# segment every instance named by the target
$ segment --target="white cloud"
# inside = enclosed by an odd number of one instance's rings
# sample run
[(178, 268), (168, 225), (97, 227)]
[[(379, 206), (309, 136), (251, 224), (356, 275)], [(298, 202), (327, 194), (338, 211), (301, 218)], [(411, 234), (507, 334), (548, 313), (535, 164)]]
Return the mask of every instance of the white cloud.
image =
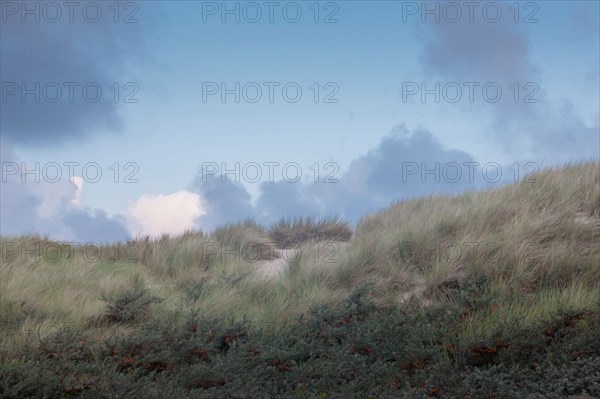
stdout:
[(128, 228), (132, 236), (142, 235), (159, 236), (163, 234), (175, 235), (184, 232), (185, 230), (194, 228), (195, 224), (195, 219), (205, 214), (200, 196), (197, 194), (186, 191), (180, 191), (169, 195), (143, 195), (136, 201), (130, 205), (126, 218), (128, 224)]
[(71, 204), (77, 206), (81, 206), (81, 195), (83, 188), (83, 182), (84, 182), (82, 178), (77, 176), (73, 176), (73, 183), (76, 187), (76, 191), (74, 197), (71, 201)]

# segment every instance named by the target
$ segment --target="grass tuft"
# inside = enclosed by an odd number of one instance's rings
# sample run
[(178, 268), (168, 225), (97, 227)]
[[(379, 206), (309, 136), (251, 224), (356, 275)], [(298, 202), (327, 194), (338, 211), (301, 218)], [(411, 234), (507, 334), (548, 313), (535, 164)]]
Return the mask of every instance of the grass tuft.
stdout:
[(269, 232), (273, 240), (278, 248), (287, 249), (296, 247), (307, 242), (330, 241), (338, 241), (342, 242), (351, 240), (352, 234), (352, 230), (348, 223), (338, 217), (331, 217), (319, 219), (309, 217), (301, 218), (282, 218), (270, 227)]

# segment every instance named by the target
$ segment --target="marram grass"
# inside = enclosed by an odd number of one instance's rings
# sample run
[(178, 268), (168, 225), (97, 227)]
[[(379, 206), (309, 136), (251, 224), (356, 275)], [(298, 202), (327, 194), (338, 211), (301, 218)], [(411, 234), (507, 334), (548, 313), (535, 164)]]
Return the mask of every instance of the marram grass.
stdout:
[[(108, 381), (120, 381), (135, 392), (161, 392), (165, 395), (187, 395), (195, 389), (208, 389), (206, 397), (237, 397), (247, 390), (261, 397), (342, 397), (340, 385), (327, 386), (326, 382), (335, 378), (334, 367), (344, 372), (349, 391), (357, 397), (390, 397), (390, 391), (401, 390), (400, 396), (522, 397), (526, 390), (533, 397), (560, 397), (583, 392), (600, 395), (600, 383), (582, 375), (566, 388), (546, 382), (538, 396), (534, 393), (536, 367), (549, 379), (553, 368), (570, 375), (573, 361), (593, 374), (600, 360), (600, 164), (590, 162), (545, 170), (530, 179), (494, 190), (400, 201), (383, 210), (366, 216), (352, 229), (341, 219), (283, 219), (268, 228), (249, 220), (207, 232), (189, 231), (177, 237), (139, 238), (126, 243), (85, 247), (55, 242), (39, 236), (0, 237), (2, 264), (0, 270), (0, 359), (6, 378), (0, 377), (0, 396), (44, 396), (41, 391), (27, 394), (15, 382), (27, 367), (33, 367), (41, 380), (59, 374), (96, 376), (101, 369)], [(59, 397), (92, 392), (86, 382), (46, 384)], [(272, 396), (258, 383), (244, 388), (227, 374), (257, 372), (250, 380), (267, 381)], [(494, 376), (501, 373), (510, 381), (528, 373), (530, 381), (514, 391)], [(181, 349), (192, 338), (164, 338), (173, 334), (199, 334), (204, 331), (202, 345)], [(135, 347), (154, 354), (154, 345), (164, 346), (159, 363), (146, 359)], [(270, 276), (264, 273), (265, 262), (279, 262), (283, 270)], [(164, 385), (161, 389), (142, 372), (148, 366)], [(371, 375), (375, 389), (358, 377), (365, 367)], [(79, 341), (87, 354), (62, 347)], [(73, 371), (75, 357), (84, 364), (82, 371)], [(554, 361), (543, 356), (552, 347)], [(60, 341), (71, 333), (81, 338)], [(522, 363), (536, 358), (535, 367)], [(478, 367), (476, 375), (464, 367)], [(354, 299), (359, 291), (366, 302)]]

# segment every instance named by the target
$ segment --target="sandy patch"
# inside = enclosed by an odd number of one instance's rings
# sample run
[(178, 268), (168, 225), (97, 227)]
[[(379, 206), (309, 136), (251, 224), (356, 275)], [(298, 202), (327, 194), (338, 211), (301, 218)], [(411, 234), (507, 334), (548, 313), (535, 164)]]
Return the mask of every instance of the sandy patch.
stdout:
[(268, 277), (273, 277), (278, 275), (282, 273), (285, 269), (289, 262), (294, 259), (295, 249), (277, 249), (276, 251), (279, 253), (280, 257), (271, 261), (267, 260), (259, 263), (258, 267), (258, 271), (262, 274)]
[(575, 222), (586, 226), (592, 228), (600, 228), (600, 218), (598, 217), (590, 216), (585, 212), (577, 212), (576, 216), (575, 217)]

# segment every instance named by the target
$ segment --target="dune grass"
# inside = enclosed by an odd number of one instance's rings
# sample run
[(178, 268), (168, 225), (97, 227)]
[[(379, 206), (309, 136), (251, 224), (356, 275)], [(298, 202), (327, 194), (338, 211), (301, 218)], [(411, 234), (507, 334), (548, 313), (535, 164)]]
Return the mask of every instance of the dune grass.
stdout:
[[(237, 321), (245, 320), (264, 337), (275, 337), (297, 329), (296, 321), (325, 305), (337, 309), (360, 287), (371, 286), (368, 295), (375, 308), (387, 312), (406, 311), (427, 316), (448, 309), (461, 309), (446, 333), (453, 346), (465, 348), (547, 325), (567, 316), (576, 318), (600, 312), (600, 164), (590, 162), (542, 171), (532, 179), (495, 190), (465, 193), (457, 196), (434, 196), (398, 202), (379, 212), (364, 216), (353, 231), (342, 219), (283, 219), (268, 228), (250, 220), (225, 226), (209, 232), (190, 231), (176, 237), (142, 237), (126, 243), (86, 247), (53, 242), (41, 236), (1, 237), (0, 302), (1, 360), (16, 359), (34, 350), (36, 339), (53, 335), (64, 325), (74, 326), (100, 342), (107, 330), (127, 335), (138, 330), (137, 320), (116, 323), (109, 306), (130, 295), (157, 299), (134, 311), (147, 320), (167, 320), (174, 325), (184, 325), (191, 314)], [(283, 273), (271, 278), (261, 274), (259, 266), (282, 256), (278, 249), (294, 248)], [(581, 331), (593, 332), (594, 324), (581, 324)]]
[(282, 218), (271, 226), (269, 232), (274, 242), (278, 248), (286, 249), (296, 247), (307, 242), (316, 241), (328, 241), (341, 242), (350, 240), (353, 231), (343, 219), (336, 217), (323, 218), (319, 220), (314, 218), (309, 217), (301, 218)]
[[(285, 324), (281, 317), (289, 321), (315, 304), (330, 301), (334, 303), (356, 286), (370, 282), (377, 287), (377, 298), (383, 303), (399, 306), (409, 303), (424, 305), (442, 301), (451, 301), (462, 284), (470, 279), (486, 277), (498, 298), (508, 307), (515, 299), (570, 290), (591, 299), (600, 279), (600, 227), (600, 176), (597, 162), (547, 170), (537, 174), (533, 183), (522, 182), (497, 190), (468, 193), (453, 197), (438, 196), (398, 202), (378, 213), (366, 216), (358, 223), (355, 234), (340, 218), (312, 219), (282, 219), (268, 229), (250, 220), (216, 229), (208, 234), (190, 231), (176, 237), (140, 238), (124, 244), (84, 248), (56, 243), (41, 237), (2, 237), (2, 325), (25, 319), (36, 320), (54, 319), (72, 322), (82, 322), (101, 313), (105, 307), (99, 297), (147, 288), (167, 298), (160, 306), (167, 310), (197, 309), (207, 313), (237, 316), (249, 314), (266, 323)], [(258, 264), (281, 256), (275, 249), (292, 247), (298, 249), (286, 273), (273, 281), (256, 274)], [(201, 298), (189, 299), (188, 290), (202, 288)]]

